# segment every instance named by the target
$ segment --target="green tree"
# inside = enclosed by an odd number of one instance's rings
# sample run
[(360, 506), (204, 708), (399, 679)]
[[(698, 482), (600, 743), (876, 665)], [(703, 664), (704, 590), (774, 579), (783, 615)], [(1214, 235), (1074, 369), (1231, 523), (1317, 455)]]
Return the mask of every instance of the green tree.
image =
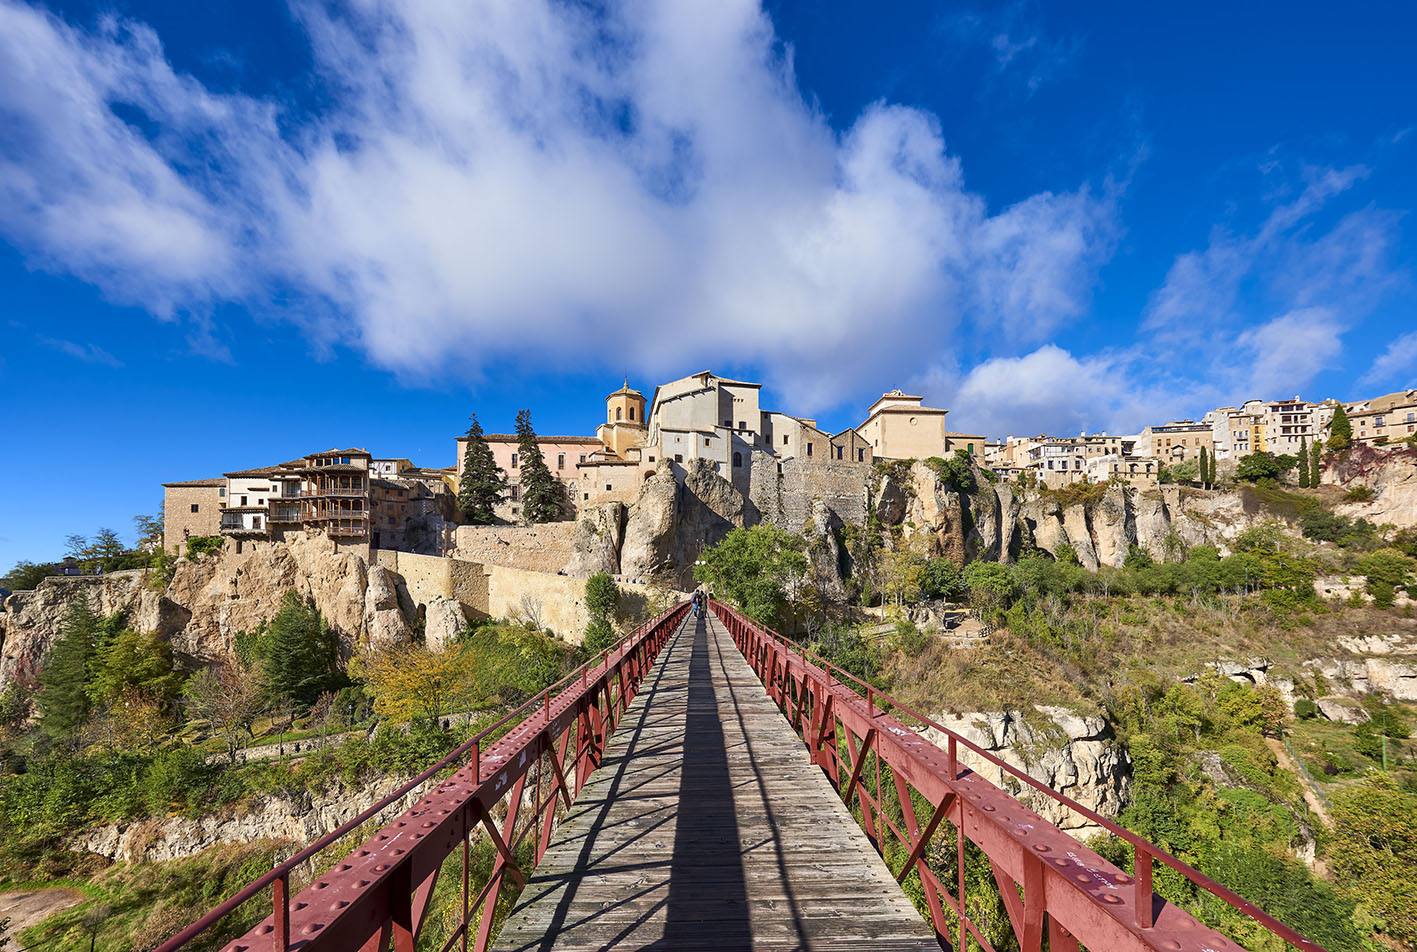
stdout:
[(1203, 445), (1200, 450), (1199, 465), (1199, 480), (1204, 488), (1209, 488), (1210, 484), (1209, 471), (1209, 462), (1210, 456), (1208, 451)]
[(1311, 469), (1310, 462), (1310, 456), (1306, 437), (1301, 435), (1301, 444), (1298, 456), (1298, 484), (1300, 488), (1309, 488), (1313, 485), (1310, 474)]
[(962, 597), (966, 591), (960, 569), (953, 561), (945, 558), (932, 558), (926, 564), (920, 582), (922, 592), (926, 598), (954, 601)]
[(46, 656), (39, 678), (41, 689), (36, 699), (42, 731), (51, 739), (62, 742), (73, 742), (90, 714), (90, 703), (86, 688), (95, 660), (99, 631), (100, 619), (92, 610), (85, 595), (81, 593), (70, 604), (58, 637)]
[(45, 578), (56, 574), (52, 564), (39, 564), (22, 560), (14, 565), (9, 572), (0, 578), (0, 588), (9, 591), (29, 591), (35, 589), (39, 583)]
[(137, 538), (137, 548), (144, 551), (160, 550), (163, 546), (165, 519), (165, 513), (161, 507), (155, 516), (139, 515), (133, 517)]
[(974, 463), (969, 453), (964, 450), (957, 450), (950, 458), (930, 457), (925, 462), (932, 469), (947, 488), (957, 492), (973, 492), (977, 486)]
[(164, 708), (177, 698), (181, 681), (174, 671), (170, 644), (157, 633), (143, 633), (124, 628), (95, 652), (93, 668), (85, 689), (91, 704), (108, 707), (117, 704), (126, 692), (131, 690)]
[(522, 514), (527, 523), (544, 523), (558, 520), (562, 516), (564, 508), (564, 490), (561, 484), (550, 472), (532, 426), (529, 410), (525, 409), (518, 412), (516, 423), (519, 456)]
[(1344, 407), (1340, 404), (1335, 407), (1334, 414), (1329, 425), (1329, 436), (1326, 442), (1329, 449), (1336, 452), (1342, 452), (1348, 448), (1352, 440), (1352, 426)]
[(1236, 474), (1237, 478), (1250, 482), (1255, 482), (1264, 478), (1279, 479), (1284, 471), (1280, 462), (1274, 455), (1265, 451), (1257, 451), (1241, 458), (1238, 464)]
[(964, 572), (964, 581), (969, 591), (971, 600), (983, 607), (1006, 607), (1018, 595), (1018, 586), (1008, 567), (996, 562), (977, 561), (967, 566)]
[(339, 668), (337, 640), (317, 610), (293, 591), (285, 593), (280, 609), (257, 639), (255, 648), (270, 701), (308, 708), (325, 690), (336, 690), (343, 686), (344, 678)]
[(1417, 867), (1417, 796), (1401, 790), (1386, 777), (1374, 776), (1362, 783), (1343, 788), (1332, 797), (1332, 815), (1334, 822), (1329, 860), (1337, 879), (1348, 884), (1383, 921), (1390, 937), (1409, 945), (1417, 943), (1417, 878), (1410, 872)]
[(620, 590), (608, 573), (598, 571), (587, 579), (585, 589), (586, 607), (591, 619), (586, 629), (583, 647), (590, 655), (596, 655), (615, 643), (615, 634), (611, 621), (618, 612), (620, 596)]
[(462, 472), (459, 478), (458, 507), (465, 521), (472, 524), (489, 525), (495, 521), (495, 509), (507, 490), (506, 476), (497, 464), (474, 413), (467, 433)]
[(802, 576), (807, 568), (803, 539), (767, 523), (750, 528), (735, 528), (717, 545), (704, 552), (700, 564), (695, 566), (695, 579), (713, 585), (716, 596), (733, 602), (741, 611), (765, 625), (780, 626), (788, 607), (788, 586)]
[(1321, 469), (1321, 454), (1323, 443), (1321, 440), (1316, 440), (1309, 450), (1310, 456), (1310, 480), (1312, 488), (1316, 488), (1320, 485)]

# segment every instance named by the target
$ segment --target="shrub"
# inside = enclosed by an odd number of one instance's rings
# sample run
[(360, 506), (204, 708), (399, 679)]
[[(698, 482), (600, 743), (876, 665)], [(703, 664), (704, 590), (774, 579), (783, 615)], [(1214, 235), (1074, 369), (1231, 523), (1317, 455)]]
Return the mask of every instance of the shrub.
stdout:
[(1343, 497), (1346, 502), (1364, 502), (1372, 500), (1376, 494), (1370, 487), (1361, 485), (1354, 487), (1346, 492)]
[(1006, 607), (1018, 594), (1017, 584), (1007, 567), (996, 562), (973, 562), (964, 570), (964, 581), (968, 589), (972, 600), (981, 605), (992, 607)]
[(1309, 699), (1302, 698), (1295, 701), (1294, 706), (1294, 713), (1297, 718), (1304, 720), (1311, 720), (1318, 716), (1318, 708), (1315, 702)]
[(218, 551), (222, 548), (223, 540), (221, 536), (191, 536), (186, 541), (186, 557), (194, 560), (202, 555)]
[(924, 462), (932, 469), (947, 488), (957, 492), (973, 492), (977, 486), (971, 457), (965, 450), (957, 450), (950, 458), (930, 457)]

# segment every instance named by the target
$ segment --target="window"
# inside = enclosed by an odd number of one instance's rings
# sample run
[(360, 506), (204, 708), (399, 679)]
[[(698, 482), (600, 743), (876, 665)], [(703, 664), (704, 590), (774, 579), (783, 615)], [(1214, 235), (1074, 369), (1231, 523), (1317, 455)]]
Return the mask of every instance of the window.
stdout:
[(616, 420), (619, 421), (622, 419), (622, 412), (623, 412), (621, 408), (616, 408)]
[(783, 444), (786, 445), (790, 442), (790, 435), (784, 435), (783, 440)]
[(244, 507), (247, 506), (247, 496), (244, 495), (240, 497), (240, 506)]
[[(226, 491), (225, 487), (220, 487), (218, 490), (218, 497), (222, 499), (226, 498)], [(1409, 415), (1409, 419), (1412, 417)]]
[(340, 457), (340, 465), (350, 465), (350, 457)]
[(253, 517), (253, 528), (256, 530), (262, 530), (262, 517), (258, 515)]
[(711, 446), (711, 439), (706, 437), (704, 441), (705, 448)]
[(675, 462), (682, 463), (683, 459), (682, 454), (675, 454), (674, 458)]
[(726, 419), (722, 424), (726, 427), (732, 427), (732, 419)]
[(628, 412), (629, 416), (629, 420), (633, 422), (635, 419), (635, 407), (631, 406)]
[(511, 511), (514, 516), (518, 514), (519, 510), (518, 506), (513, 506)]
[(810, 458), (813, 454), (813, 444), (809, 441), (806, 445), (806, 455)]
[(736, 468), (741, 468), (742, 464), (742, 456), (740, 452), (733, 452), (733, 466)]
[(197, 513), (199, 510), (199, 504), (191, 504), (190, 511), (193, 513)]
[(587, 458), (587, 454), (579, 454), (579, 462), (584, 463)]
[(975, 451), (974, 443), (968, 443), (967, 446), (967, 452), (971, 455), (973, 455)]
[(518, 461), (517, 454), (513, 453), (511, 456), (510, 464), (513, 469), (518, 468)]
[(1384, 418), (1383, 416), (1376, 416), (1374, 420), (1374, 425), (1377, 427), (1381, 427), (1385, 425)]
[(584, 496), (584, 500), (587, 501), (591, 498), (590, 497), (589, 493), (585, 493)]
[(747, 430), (747, 425), (746, 421), (739, 421), (739, 430)]
[(651, 456), (648, 456), (648, 462), (652, 462), (651, 463), (655, 462), (655, 458), (653, 455), (649, 455)]
[(566, 454), (562, 453), (557, 455), (557, 469), (565, 469), (565, 455)]
[(515, 502), (519, 502), (520, 498), (520, 485), (514, 485), (510, 487), (511, 491), (511, 501)]
[(611, 484), (607, 483), (605, 486), (605, 490), (606, 492), (610, 492), (612, 488)]
[(1417, 422), (1417, 413), (1412, 412), (1408, 412), (1406, 415), (1405, 421), (1410, 423), (1413, 422)]
[(836, 446), (836, 459), (841, 460), (843, 457), (844, 448), (841, 446)]
[(864, 462), (864, 448), (858, 450), (858, 462)]

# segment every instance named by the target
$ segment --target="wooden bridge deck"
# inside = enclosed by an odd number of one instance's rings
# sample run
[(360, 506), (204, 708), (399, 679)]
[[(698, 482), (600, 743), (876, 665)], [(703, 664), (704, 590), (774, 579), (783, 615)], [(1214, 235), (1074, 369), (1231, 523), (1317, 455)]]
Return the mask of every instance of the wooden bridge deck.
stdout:
[(497, 939), (499, 950), (709, 949), (933, 950), (940, 949), (932, 932), (892, 877), (819, 768), (814, 765), (719, 621), (709, 613), (696, 621), (691, 614), (668, 643), (611, 740), (604, 762), (579, 795)]

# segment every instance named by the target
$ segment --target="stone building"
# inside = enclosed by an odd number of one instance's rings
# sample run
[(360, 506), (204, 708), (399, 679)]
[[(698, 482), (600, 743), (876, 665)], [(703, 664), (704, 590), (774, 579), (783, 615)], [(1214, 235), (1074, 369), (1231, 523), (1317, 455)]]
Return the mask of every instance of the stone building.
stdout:
[[(581, 467), (597, 452), (604, 448), (599, 438), (575, 436), (537, 436), (537, 443), (550, 472), (563, 486), (565, 497), (565, 519), (575, 518), (580, 499)], [(486, 434), (485, 438), (491, 450), (496, 464), (504, 472), (509, 484), (509, 492), (495, 510), (496, 518), (508, 522), (518, 522), (521, 518), (521, 460), (519, 454), (518, 437), (514, 434)], [(456, 438), (457, 472), (461, 475), (467, 441), (465, 435)]]
[(1392, 393), (1362, 401), (1345, 404), (1345, 409), (1352, 427), (1354, 441), (1378, 445), (1407, 438), (1417, 434), (1417, 388)]
[(865, 421), (856, 428), (870, 444), (877, 459), (925, 459), (931, 457), (943, 457), (948, 452), (949, 440), (946, 424), (947, 409), (923, 407), (923, 397), (906, 394), (899, 389), (886, 392), (868, 409)]
[(1156, 458), (1165, 465), (1174, 466), (1186, 460), (1198, 460), (1203, 447), (1209, 454), (1213, 449), (1213, 425), (1204, 421), (1180, 420), (1144, 428), (1135, 440), (1135, 451), (1138, 456)]
[(226, 501), (226, 480), (222, 478), (163, 483), (164, 495), (163, 513), (164, 523), (164, 550), (170, 552), (181, 550), (187, 538), (195, 536), (214, 536), (220, 533), (221, 511)]

